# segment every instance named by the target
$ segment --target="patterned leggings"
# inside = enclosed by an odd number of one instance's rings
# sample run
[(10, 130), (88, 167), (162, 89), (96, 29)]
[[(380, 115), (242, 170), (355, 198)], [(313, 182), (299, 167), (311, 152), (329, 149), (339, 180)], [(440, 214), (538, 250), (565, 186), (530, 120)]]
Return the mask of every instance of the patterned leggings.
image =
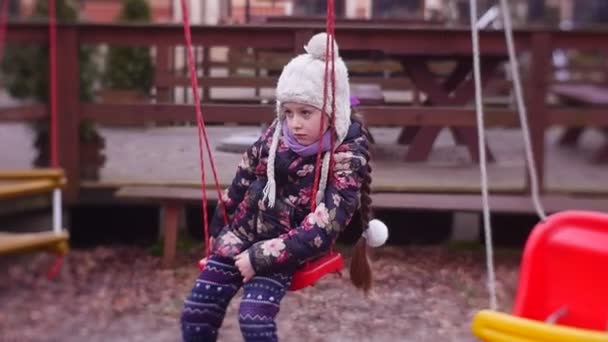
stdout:
[[(242, 277), (234, 264), (234, 260), (213, 255), (209, 259), (204, 269), (200, 274), (190, 294), (186, 299), (181, 317), (181, 328), (184, 341), (216, 341), (229, 302), (242, 285)], [(239, 320), (241, 331), (245, 341), (277, 341), (275, 318), (279, 311), (280, 302), (291, 283), (292, 272), (287, 272), (255, 277), (243, 286), (243, 296), (239, 310)]]

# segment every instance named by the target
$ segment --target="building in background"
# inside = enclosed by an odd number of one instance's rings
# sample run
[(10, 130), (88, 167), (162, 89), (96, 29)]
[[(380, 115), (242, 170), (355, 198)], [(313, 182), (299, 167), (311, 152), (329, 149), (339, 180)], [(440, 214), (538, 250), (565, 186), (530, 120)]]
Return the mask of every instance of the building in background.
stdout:
[[(95, 22), (113, 22), (120, 12), (123, 0), (71, 0), (75, 5), (79, 6), (80, 14), (80, 19), (84, 21)], [(172, 21), (172, 6), (173, 0), (147, 0), (151, 8), (152, 18), (154, 22), (167, 22)], [(11, 0), (11, 5), (15, 3), (14, 7), (18, 10), (19, 17), (29, 17), (32, 13), (37, 1), (49, 1), (47, 0)]]
[[(238, 1), (230, 0), (187, 0), (190, 16), (190, 20), (192, 24), (205, 24), (209, 25), (233, 23), (234, 14), (233, 9)], [(173, 21), (182, 21), (182, 15), (181, 0), (172, 0), (171, 10)]]
[[(267, 17), (281, 17), (290, 16), (323, 18), (326, 12), (327, 0), (187, 0), (193, 24), (235, 24), (264, 22)], [(335, 0), (336, 18), (359, 19), (398, 20), (418, 22), (424, 19), (456, 24), (468, 24), (468, 8), (469, 0)], [(608, 0), (510, 0), (514, 12), (516, 24), (534, 23), (557, 24), (567, 27), (580, 25), (604, 23), (608, 21)], [(80, 7), (81, 20), (93, 22), (111, 22), (118, 16), (123, 0), (68, 0)], [(153, 22), (181, 22), (181, 0), (147, 0), (151, 7)], [(27, 17), (31, 14), (36, 2), (46, 0), (9, 0), (11, 16)], [(497, 0), (478, 0), (480, 15), (497, 4)]]
[[(119, 14), (123, 0), (81, 0), (81, 17), (85, 20), (95, 22), (109, 22), (114, 21)], [(157, 22), (170, 22), (172, 19), (171, 0), (148, 0), (151, 9), (152, 21)]]
[[(265, 17), (282, 16), (309, 17), (324, 17), (326, 13), (327, 0), (189, 0), (190, 8), (193, 22), (210, 24), (223, 23), (232, 23), (263, 22)], [(363, 19), (376, 17), (381, 18), (396, 18), (400, 16), (404, 18), (417, 17), (422, 19), (426, 0), (335, 0), (335, 7), (336, 17), (340, 18)], [(181, 0), (173, 0), (173, 19), (181, 18)]]

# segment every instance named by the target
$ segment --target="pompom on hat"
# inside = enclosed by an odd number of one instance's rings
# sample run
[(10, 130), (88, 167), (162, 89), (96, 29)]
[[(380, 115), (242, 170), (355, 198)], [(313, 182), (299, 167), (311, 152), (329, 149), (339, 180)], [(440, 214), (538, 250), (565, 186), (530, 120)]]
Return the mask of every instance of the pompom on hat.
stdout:
[(374, 219), (369, 222), (368, 228), (364, 231), (362, 235), (366, 240), (367, 245), (371, 247), (379, 247), (385, 244), (388, 238), (389, 233), (387, 227), (384, 222), (377, 219)]
[[(323, 107), (326, 46), (327, 33), (320, 33), (313, 36), (304, 48), (307, 53), (295, 57), (285, 66), (278, 80), (276, 91), (277, 107), (277, 116), (282, 120), (280, 108), (282, 103), (295, 102), (312, 106), (319, 109)], [(351, 122), (351, 107), (348, 71), (346, 65), (339, 56), (339, 50), (334, 38), (330, 40), (334, 43), (335, 88), (336, 103), (335, 128), (337, 137), (336, 144), (340, 145), (347, 133)], [(326, 106), (325, 111), (331, 120), (332, 111), (331, 76), (331, 63), (328, 63), (328, 86)]]
[[(325, 70), (327, 33), (320, 33), (313, 36), (304, 48), (306, 52), (295, 57), (284, 67), (278, 81), (276, 89), (276, 104), (277, 120), (269, 152), (267, 175), (268, 181), (264, 191), (264, 198), (267, 199), (270, 207), (274, 206), (276, 194), (276, 183), (274, 175), (274, 165), (276, 152), (281, 134), (283, 117), (280, 108), (283, 103), (292, 102), (309, 105), (322, 110), (324, 99)], [(335, 91), (335, 113), (332, 113), (332, 93), (331, 60), (328, 64), (328, 78), (327, 95), (324, 112), (328, 114), (328, 122), (331, 122), (331, 116), (335, 115), (333, 128), (336, 134), (335, 147), (339, 146), (347, 135), (351, 122), (351, 104), (348, 71), (346, 65), (339, 56), (339, 50), (334, 38), (329, 36), (334, 45)], [(324, 153), (318, 192), (315, 197), (318, 205), (322, 200), (326, 185), (329, 170), (330, 152)], [(331, 59), (331, 49), (328, 54)]]

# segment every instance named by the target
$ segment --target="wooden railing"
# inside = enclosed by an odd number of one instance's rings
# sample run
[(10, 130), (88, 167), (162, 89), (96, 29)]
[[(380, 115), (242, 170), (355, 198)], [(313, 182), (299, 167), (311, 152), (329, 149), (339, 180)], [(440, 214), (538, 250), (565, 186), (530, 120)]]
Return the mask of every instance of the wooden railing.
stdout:
[[(58, 26), (58, 82), (59, 86), (58, 113), (60, 164), (65, 169), (69, 183), (67, 190), (69, 200), (77, 197), (79, 183), (79, 123), (86, 118), (104, 124), (140, 124), (151, 121), (162, 122), (195, 121), (192, 105), (176, 103), (171, 99), (174, 87), (189, 85), (188, 77), (174, 71), (175, 54), (174, 47), (184, 45), (183, 30), (180, 25), (120, 25), (78, 24)], [(553, 108), (545, 101), (552, 72), (551, 53), (555, 48), (565, 48), (587, 50), (608, 49), (608, 31), (568, 31), (560, 32), (537, 29), (515, 31), (515, 40), (518, 51), (530, 55), (525, 75), (525, 90), (534, 150), (539, 171), (542, 177), (544, 167), (544, 131), (550, 125), (582, 126), (587, 125), (608, 126), (608, 116), (602, 108)], [(155, 52), (154, 99), (148, 103), (114, 104), (108, 103), (80, 103), (80, 97), (78, 53), (80, 46), (99, 44), (138, 46), (150, 46)], [(407, 74), (407, 59), (418, 58), (423, 61), (461, 58), (464, 62), (471, 57), (470, 32), (466, 29), (448, 29), (432, 27), (417, 27), (344, 24), (336, 27), (341, 53), (348, 62), (350, 55), (357, 57), (379, 55), (401, 62)], [(236, 26), (199, 26), (191, 28), (193, 41), (198, 47), (222, 46), (230, 49), (251, 48), (257, 51), (280, 51), (295, 54), (302, 52), (302, 47), (313, 34), (324, 29), (319, 25), (297, 24), (265, 24), (261, 26), (246, 25)], [(238, 77), (230, 75), (226, 77), (209, 77), (213, 63), (209, 60), (208, 49), (204, 49), (200, 83), (203, 87), (205, 120), (210, 123), (236, 122), (243, 123), (256, 123), (267, 122), (273, 118), (273, 105), (254, 100), (243, 103), (218, 102), (209, 97), (210, 89), (218, 87), (273, 87), (277, 76)], [(416, 102), (362, 106), (369, 125), (475, 127), (475, 112), (466, 100), (464, 105), (421, 105)], [(8, 43), (47, 44), (47, 26), (43, 24), (12, 23), (8, 25)], [(420, 86), (407, 75), (394, 78), (379, 76), (353, 76), (353, 82), (378, 84), (385, 88), (418, 91)], [(480, 38), (482, 56), (506, 58), (506, 49), (503, 33), (499, 31), (483, 31)], [(44, 105), (29, 105), (19, 108), (7, 108), (0, 110), (0, 120), (41, 120), (47, 117)], [(506, 108), (487, 108), (487, 126), (517, 126), (518, 120), (513, 110)], [(504, 85), (505, 79), (497, 79)]]

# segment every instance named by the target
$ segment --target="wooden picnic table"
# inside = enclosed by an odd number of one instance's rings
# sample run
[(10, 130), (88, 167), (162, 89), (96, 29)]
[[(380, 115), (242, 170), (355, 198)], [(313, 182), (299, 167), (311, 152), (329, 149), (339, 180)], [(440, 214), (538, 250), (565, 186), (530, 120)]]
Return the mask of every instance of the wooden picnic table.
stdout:
[[(395, 61), (400, 64), (409, 81), (401, 90), (412, 90), (416, 98), (421, 91), (427, 97), (420, 105), (431, 107), (463, 107), (473, 102), (475, 94), (475, 88), (473, 74), (472, 50), (454, 55), (450, 50), (426, 51), (412, 51), (391, 53), (378, 50), (365, 50), (348, 48), (340, 50), (340, 56), (347, 61), (352, 60), (364, 60), (371, 64), (377, 64), (387, 60)], [(418, 125), (404, 127), (398, 143), (411, 145), (404, 156), (405, 161), (412, 162), (426, 161), (431, 153), (433, 145), (443, 128), (448, 128), (452, 133), (457, 144), (462, 144), (467, 148), (473, 161), (478, 162), (479, 157), (477, 131), (475, 126), (453, 126), (448, 124), (444, 126)], [(353, 96), (362, 96), (362, 105), (385, 105), (382, 86), (378, 83), (358, 84), (351, 81), (351, 92)], [(505, 53), (481, 53), (481, 77), (483, 86), (487, 85), (497, 73), (498, 67), (509, 58)], [(455, 62), (455, 67), (446, 75), (440, 75), (433, 71), (430, 65), (435, 62)], [(494, 155), (486, 144), (486, 153), (490, 162), (494, 161)], [(352, 78), (356, 78), (359, 70), (350, 70)], [(437, 36), (436, 44), (441, 44), (443, 39)], [(376, 75), (380, 81), (382, 76)]]
[[(561, 85), (556, 85), (551, 88), (551, 91), (567, 103), (579, 106), (599, 106), (604, 107), (608, 106), (608, 86), (604, 86), (591, 84), (565, 84)], [(573, 146), (577, 144), (579, 139), (586, 127), (581, 126), (567, 128), (560, 139), (560, 144), (564, 146)], [(608, 163), (608, 128), (603, 128), (604, 135), (607, 137), (606, 141), (593, 156), (593, 161), (599, 163)]]
[[(475, 92), (474, 78), (472, 76), (473, 70), (472, 55), (461, 55), (453, 57), (443, 54), (426, 54), (392, 55), (399, 59), (415, 87), (426, 95), (426, 99), (422, 104), (428, 106), (451, 106), (458, 107), (465, 106), (474, 100)], [(446, 127), (450, 129), (457, 143), (465, 145), (468, 150), (473, 161), (479, 162), (479, 153), (476, 127), (448, 126), (410, 126), (404, 127), (398, 142), (410, 145), (404, 160), (414, 162), (425, 161), (429, 156), (434, 143), (442, 129)], [(498, 67), (508, 56), (502, 55), (481, 54), (480, 58), (481, 62), (481, 76), (482, 86), (487, 84), (494, 75)], [(430, 67), (430, 62), (452, 60), (456, 62), (455, 66), (443, 80), (439, 80), (438, 76)], [(489, 161), (494, 161), (494, 157), (486, 144), (486, 150)]]

